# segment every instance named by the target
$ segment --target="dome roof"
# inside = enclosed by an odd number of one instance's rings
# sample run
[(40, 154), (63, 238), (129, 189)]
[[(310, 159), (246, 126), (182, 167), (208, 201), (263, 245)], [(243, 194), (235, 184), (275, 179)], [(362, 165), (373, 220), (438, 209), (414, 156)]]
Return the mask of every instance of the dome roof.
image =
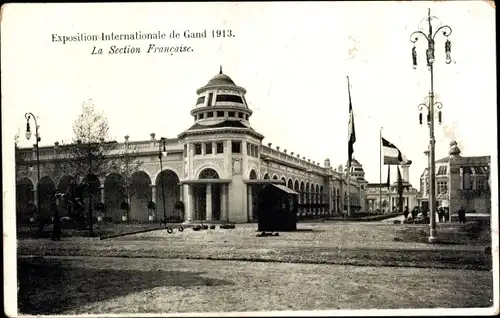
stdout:
[[(351, 166), (359, 167), (363, 167), (362, 166), (359, 162), (360, 161), (358, 161), (354, 158), (352, 158), (351, 162)], [(347, 166), (347, 163), (346, 164)]]
[(209, 81), (206, 86), (226, 85), (235, 85), (234, 81), (228, 76), (222, 73), (222, 67), (220, 67), (220, 72)]

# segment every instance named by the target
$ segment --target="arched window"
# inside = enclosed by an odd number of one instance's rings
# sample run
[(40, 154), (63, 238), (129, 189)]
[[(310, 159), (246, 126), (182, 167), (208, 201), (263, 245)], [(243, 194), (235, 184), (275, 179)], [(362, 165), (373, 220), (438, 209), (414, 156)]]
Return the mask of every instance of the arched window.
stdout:
[(206, 168), (208, 169), (204, 169), (199, 175), (199, 179), (219, 179), (219, 177), (218, 173), (214, 170), (210, 168)]
[(253, 180), (257, 179), (257, 175), (255, 171), (256, 170), (251, 170), (249, 177), (249, 179)]

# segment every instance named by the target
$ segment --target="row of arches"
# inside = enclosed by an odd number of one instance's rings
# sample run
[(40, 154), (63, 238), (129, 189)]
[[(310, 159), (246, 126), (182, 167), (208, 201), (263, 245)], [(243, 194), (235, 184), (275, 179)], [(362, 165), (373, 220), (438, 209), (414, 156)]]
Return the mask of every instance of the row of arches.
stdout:
[[(139, 171), (132, 174), (130, 182), (125, 182), (124, 177), (116, 173), (109, 174), (99, 186), (100, 190), (93, 194), (93, 202), (102, 202), (105, 206), (103, 213), (105, 217), (110, 217), (114, 220), (119, 220), (125, 213), (119, 208), (122, 202), (128, 202), (130, 207), (129, 218), (135, 220), (148, 220), (151, 214), (163, 217), (164, 211), (167, 217), (174, 215), (174, 206), (176, 201), (180, 200), (180, 193), (179, 178), (174, 171), (166, 169), (160, 172), (153, 183), (147, 172)], [(35, 189), (35, 185), (29, 178), (25, 177), (17, 181), (16, 188), (16, 202), (18, 222), (28, 222), (30, 215), (30, 204), (40, 205), (40, 214), (50, 214), (57, 203), (56, 193), (67, 193), (73, 180), (73, 176), (65, 175), (59, 179), (57, 185), (51, 176), (43, 176), (37, 184), (38, 189)], [(150, 201), (156, 202), (156, 207), (154, 211), (147, 208)]]
[[(296, 179), (294, 183), (290, 177), (287, 182), (286, 177), (281, 177), (281, 181), (283, 181), (288, 188), (293, 189), (298, 192), (298, 191), (302, 191), (314, 193), (323, 193), (323, 186), (321, 185), (316, 184), (308, 182), (301, 181), (299, 185), (299, 183), (298, 179), (297, 181)], [(270, 175), (267, 173), (264, 174), (264, 179), (271, 179)], [(279, 179), (277, 175), (275, 173), (272, 178), (272, 179), (277, 180)]]
[[(288, 179), (288, 180), (283, 176), (280, 180), (283, 181), (286, 186), (299, 194), (299, 209), (298, 216), (303, 217), (323, 215), (333, 215), (341, 213), (346, 209), (347, 196), (347, 192), (341, 193), (340, 188), (334, 188), (330, 190), (330, 193), (325, 192), (323, 185), (315, 184), (311, 182)], [(362, 207), (358, 197), (351, 197), (351, 206), (358, 210)], [(271, 179), (270, 175), (269, 173), (265, 173), (263, 179)], [(273, 174), (272, 179), (279, 180), (278, 176)]]
[[(317, 216), (336, 213), (338, 208), (334, 201), (339, 201), (336, 196), (332, 195), (330, 199), (334, 203), (332, 211), (329, 207), (330, 206), (329, 201), (328, 194), (324, 192), (324, 187), (321, 185), (297, 180), (293, 181), (290, 177), (288, 180), (284, 176), (281, 179), (287, 187), (293, 190), (299, 194), (298, 217), (306, 217)], [(263, 179), (271, 179), (269, 174), (265, 173)], [(278, 176), (274, 173), (272, 179), (278, 180)]]

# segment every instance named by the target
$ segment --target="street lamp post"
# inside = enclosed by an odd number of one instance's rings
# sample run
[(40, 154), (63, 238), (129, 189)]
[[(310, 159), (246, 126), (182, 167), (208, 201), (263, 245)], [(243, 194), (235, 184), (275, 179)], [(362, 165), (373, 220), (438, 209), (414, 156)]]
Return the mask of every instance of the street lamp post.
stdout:
[(159, 142), (158, 155), (160, 162), (160, 170), (161, 186), (162, 196), (163, 208), (164, 218), (165, 224), (167, 219), (165, 200), (164, 185), (164, 180), (162, 162), (162, 157), (167, 155), (166, 154), (166, 138), (162, 137)]
[[(410, 37), (410, 41), (415, 44), (420, 37), (424, 37), (428, 45), (426, 52), (427, 65), (430, 72), (430, 90), (427, 104), (420, 104), (418, 108), (420, 111), (425, 107), (428, 111), (427, 119), (429, 127), (429, 159), (430, 163), (429, 180), (430, 189), (429, 196), (430, 220), (430, 234), (428, 239), (429, 243), (433, 243), (438, 242), (436, 226), (436, 206), (435, 159), (434, 112), (435, 108), (441, 109), (442, 103), (435, 103), (434, 98), (434, 81), (433, 64), (435, 60), (435, 38), (437, 34), (441, 32), (447, 38), (445, 44), (446, 64), (451, 64), (451, 42), (447, 39), (452, 32), (452, 28), (447, 25), (440, 26), (434, 33), (433, 30), (431, 20), (436, 17), (431, 17), (429, 8), (427, 17), (428, 27), (428, 35), (419, 30), (412, 33)], [(412, 47), (412, 58), (414, 70), (417, 66), (417, 59), (416, 46)], [(441, 123), (441, 111), (438, 111), (438, 115), (439, 123)], [(420, 123), (422, 123), (422, 112), (419, 116)]]
[(26, 132), (26, 140), (30, 140), (32, 133), (30, 129), (30, 119), (32, 118), (35, 124), (36, 152), (37, 175), (37, 187), (36, 191), (37, 197), (37, 207), (38, 213), (40, 217), (40, 231), (43, 231), (42, 222), (43, 222), (41, 214), (41, 208), (40, 201), (41, 203), (40, 190), (40, 168), (39, 147), (39, 143), (41, 140), (38, 130), (39, 127), (37, 122), (36, 117), (33, 113), (29, 112), (24, 115), (27, 121)]

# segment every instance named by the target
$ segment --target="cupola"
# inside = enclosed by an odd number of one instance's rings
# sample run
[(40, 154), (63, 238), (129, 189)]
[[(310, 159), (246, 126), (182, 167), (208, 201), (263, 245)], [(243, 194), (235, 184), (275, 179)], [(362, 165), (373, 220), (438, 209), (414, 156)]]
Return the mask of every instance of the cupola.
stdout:
[(197, 99), (195, 107), (191, 112), (196, 124), (212, 126), (215, 125), (225, 125), (227, 123), (232, 126), (239, 126), (250, 127), (249, 120), (252, 112), (248, 107), (245, 97), (246, 91), (243, 87), (238, 86), (229, 76), (223, 73), (221, 66), (218, 74), (208, 81), (206, 85), (197, 90)]

